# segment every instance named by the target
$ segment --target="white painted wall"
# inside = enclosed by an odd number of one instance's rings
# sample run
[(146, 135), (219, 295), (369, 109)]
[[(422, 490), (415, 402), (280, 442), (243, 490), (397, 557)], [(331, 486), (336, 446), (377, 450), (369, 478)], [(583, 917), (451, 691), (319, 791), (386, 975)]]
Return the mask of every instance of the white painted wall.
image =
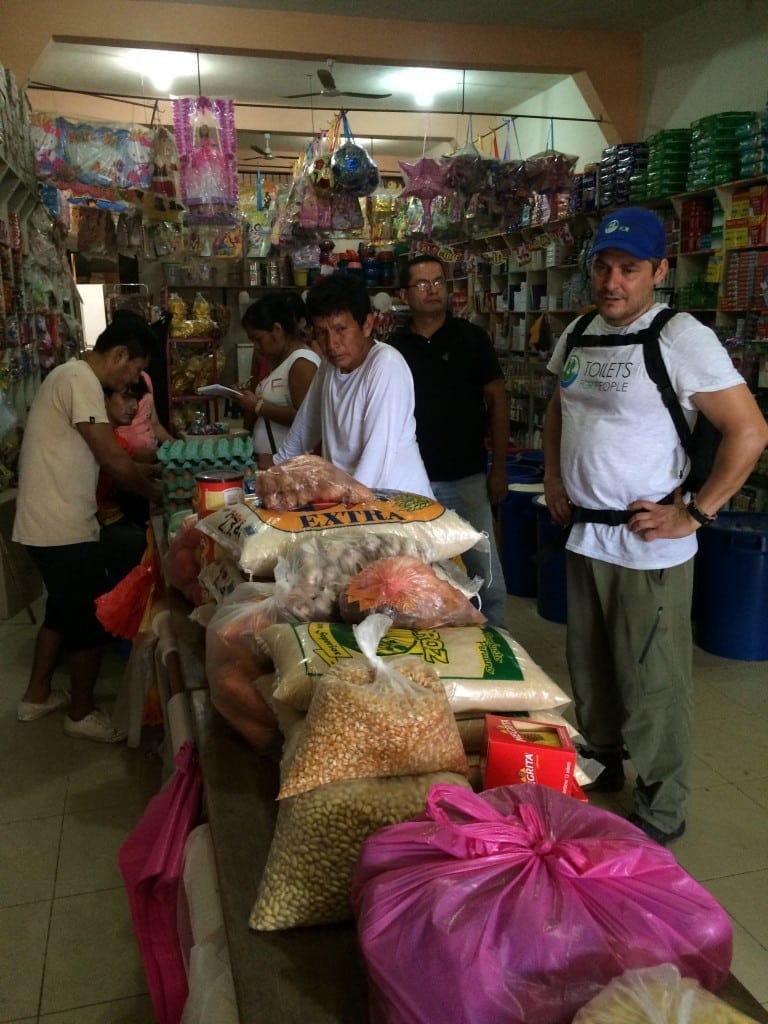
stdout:
[(687, 127), (692, 121), (704, 116), (728, 110), (761, 110), (768, 100), (768, 0), (708, 0), (690, 14), (677, 18), (649, 34), (645, 45), (641, 109), (645, 111), (643, 138), (663, 129)]

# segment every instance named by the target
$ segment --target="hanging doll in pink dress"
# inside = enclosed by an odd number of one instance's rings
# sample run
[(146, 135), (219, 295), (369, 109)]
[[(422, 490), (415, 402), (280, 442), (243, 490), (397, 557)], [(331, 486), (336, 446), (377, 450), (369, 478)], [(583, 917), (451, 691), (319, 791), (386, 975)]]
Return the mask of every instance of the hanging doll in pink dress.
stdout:
[(226, 160), (219, 147), (216, 137), (216, 131), (203, 122), (197, 129), (195, 135), (195, 145), (190, 156), (187, 184), (190, 205), (225, 202), (228, 198), (228, 174)]
[(236, 133), (234, 123), (234, 104), (232, 100), (198, 97), (178, 98), (173, 101), (175, 134), (180, 157), (182, 199), (187, 207), (189, 223), (207, 223), (234, 224), (237, 219), (237, 203), (238, 193), (236, 163)]

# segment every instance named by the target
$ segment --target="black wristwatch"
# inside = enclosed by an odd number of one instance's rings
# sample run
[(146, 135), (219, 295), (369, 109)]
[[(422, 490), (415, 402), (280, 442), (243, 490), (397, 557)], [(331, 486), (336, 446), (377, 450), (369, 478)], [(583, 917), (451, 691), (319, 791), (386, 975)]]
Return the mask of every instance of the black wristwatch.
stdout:
[(700, 526), (705, 526), (710, 524), (716, 520), (717, 516), (716, 514), (711, 516), (703, 512), (698, 508), (693, 499), (691, 499), (686, 506), (688, 512)]

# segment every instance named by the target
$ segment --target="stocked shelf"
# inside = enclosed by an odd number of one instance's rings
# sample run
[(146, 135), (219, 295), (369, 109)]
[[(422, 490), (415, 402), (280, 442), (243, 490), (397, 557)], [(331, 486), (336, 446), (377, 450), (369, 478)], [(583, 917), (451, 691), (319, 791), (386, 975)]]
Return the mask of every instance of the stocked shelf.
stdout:
[[(534, 388), (529, 395), (510, 367), (519, 362), (539, 367), (567, 324), (592, 302), (586, 257), (591, 239), (608, 207), (541, 224), (527, 225), (507, 234), (495, 233), (462, 240), (463, 258), (448, 276), (454, 312), (472, 316), (485, 326), (499, 355), (504, 357), (508, 392), (515, 403), (511, 423), (518, 442), (533, 446), (538, 440), (537, 406), (542, 403)], [(646, 201), (641, 204), (657, 212), (666, 230), (670, 271), (655, 297), (693, 315), (714, 329), (723, 340), (736, 338), (760, 349), (768, 336), (768, 175)], [(760, 357), (760, 372), (753, 374), (756, 389), (768, 388), (768, 355)], [(535, 340), (541, 317), (546, 318), (546, 338)]]

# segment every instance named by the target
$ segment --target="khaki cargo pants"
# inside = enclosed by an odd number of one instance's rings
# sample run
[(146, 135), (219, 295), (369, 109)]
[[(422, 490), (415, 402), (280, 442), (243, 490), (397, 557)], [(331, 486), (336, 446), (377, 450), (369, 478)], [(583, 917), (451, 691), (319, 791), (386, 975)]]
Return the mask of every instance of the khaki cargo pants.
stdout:
[(567, 629), (567, 655), (578, 726), (588, 745), (598, 751), (617, 751), (626, 746), (638, 775), (634, 810), (661, 830), (670, 833), (685, 819), (689, 793), (688, 774), (691, 755), (693, 700), (691, 609), (693, 574), (693, 560), (665, 570), (632, 570), (566, 551), (568, 620)]

